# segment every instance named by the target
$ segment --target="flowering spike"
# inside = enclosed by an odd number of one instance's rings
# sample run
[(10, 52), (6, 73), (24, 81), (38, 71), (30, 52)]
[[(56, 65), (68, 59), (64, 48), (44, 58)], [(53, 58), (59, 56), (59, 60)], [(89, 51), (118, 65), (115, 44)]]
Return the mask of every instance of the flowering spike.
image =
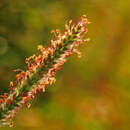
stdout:
[(16, 83), (15, 87), (14, 84), (11, 80), (10, 85), (10, 87), (13, 88), (9, 93), (5, 93), (2, 95), (0, 95), (0, 124), (3, 125), (8, 125), (11, 127), (13, 126), (13, 122), (12, 119), (15, 115), (25, 104), (29, 109), (31, 105), (30, 102), (33, 98), (34, 99), (35, 95), (41, 91), (41, 89), (44, 93), (46, 90), (47, 85), (51, 85), (55, 83), (56, 81), (56, 71), (60, 70), (62, 67), (66, 62), (68, 57), (72, 55), (73, 53), (77, 53), (79, 58), (80, 56), (81, 58), (81, 53), (77, 50), (78, 46), (85, 42), (84, 38), (85, 38), (87, 32), (88, 32), (87, 28), (88, 20), (87, 20), (85, 15), (83, 15), (79, 21), (78, 23), (70, 21), (68, 25), (66, 23), (65, 28), (65, 32), (63, 33), (59, 33), (61, 32), (57, 29), (56, 31), (52, 31), (53, 35), (53, 39), (51, 41), (51, 46), (50, 46), (46, 49), (41, 45), (38, 46), (38, 50), (40, 50), (40, 55), (36, 56), (35, 55), (31, 56), (25, 60), (28, 66), (27, 70), (25, 71), (17, 69), (15, 72), (19, 72), (16, 76)]

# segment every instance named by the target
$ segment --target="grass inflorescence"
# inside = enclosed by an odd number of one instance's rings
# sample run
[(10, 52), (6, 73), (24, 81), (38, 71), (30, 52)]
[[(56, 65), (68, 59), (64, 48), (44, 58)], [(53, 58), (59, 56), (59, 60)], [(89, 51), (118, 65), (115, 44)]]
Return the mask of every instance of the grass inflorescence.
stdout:
[(90, 24), (89, 23), (85, 15), (83, 15), (77, 23), (72, 22), (72, 20), (67, 24), (65, 26), (65, 32), (61, 34), (60, 30), (56, 29), (51, 31), (53, 38), (50, 42), (51, 42), (51, 45), (46, 49), (41, 45), (38, 46), (38, 50), (40, 50), (40, 54), (38, 56), (34, 55), (26, 59), (25, 62), (26, 62), (28, 67), (26, 71), (23, 71), (15, 70), (15, 72), (19, 72), (16, 76), (17, 80), (15, 82), (11, 81), (10, 84), (10, 91), (7, 93), (2, 94), (4, 95), (0, 95), (0, 124), (3, 125), (8, 125), (11, 127), (13, 126), (13, 122), (12, 120), (15, 115), (24, 105), (28, 107), (28, 109), (31, 105), (31, 102), (37, 93), (42, 91), (45, 92), (47, 85), (52, 85), (56, 80), (56, 71), (60, 70), (62, 66), (67, 60), (67, 58), (73, 54), (73, 53), (77, 53), (80, 58), (81, 54), (78, 50), (77, 47), (88, 40), (89, 39), (85, 39), (85, 37), (88, 31), (87, 28), (87, 24)]

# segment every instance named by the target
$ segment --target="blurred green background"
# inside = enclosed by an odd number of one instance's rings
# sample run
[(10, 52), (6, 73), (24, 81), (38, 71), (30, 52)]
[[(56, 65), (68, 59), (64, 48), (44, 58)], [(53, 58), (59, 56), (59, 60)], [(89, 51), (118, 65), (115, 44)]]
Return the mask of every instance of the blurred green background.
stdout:
[(25, 69), (25, 58), (37, 53), (37, 45), (42, 44), (46, 47), (51, 37), (49, 32), (53, 29), (61, 29), (63, 32), (65, 21), (72, 19), (77, 20), (81, 15), (86, 14), (88, 18), (92, 23), (88, 26), (89, 31), (88, 36), (92, 39), (89, 43), (80, 47), (82, 54), (82, 58), (78, 59), (75, 55), (69, 58), (69, 61), (65, 64), (63, 68), (57, 75), (57, 80), (56, 84), (48, 88), (46, 93), (42, 93), (35, 98), (30, 109), (25, 108), (20, 111), (15, 118), (15, 127), (11, 128), (5, 127), (0, 129), (5, 130), (13, 129), (14, 130), (37, 130), (35, 129), (44, 130), (130, 130), (130, 5), (130, 1), (120, 0), (0, 0), (0, 93), (8, 90), (9, 81), (15, 78), (15, 73), (11, 71), (18, 68)]

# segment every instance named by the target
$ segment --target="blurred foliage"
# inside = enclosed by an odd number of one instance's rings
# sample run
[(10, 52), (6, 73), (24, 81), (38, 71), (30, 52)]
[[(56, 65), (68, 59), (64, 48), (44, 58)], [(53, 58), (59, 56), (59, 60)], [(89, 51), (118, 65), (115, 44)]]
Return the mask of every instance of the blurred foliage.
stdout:
[[(22, 110), (17, 114), (15, 126), (13, 129), (23, 130), (27, 128), (30, 130), (36, 129), (45, 130), (129, 130), (130, 128), (130, 83), (130, 33), (129, 29), (130, 25), (130, 1), (118, 0), (63, 0), (0, 0), (0, 87), (0, 93), (8, 90), (9, 81), (15, 78), (15, 74), (11, 71), (17, 68), (25, 69), (25, 58), (37, 52), (37, 45), (40, 44), (47, 46), (51, 38), (50, 33), (51, 29), (59, 29), (63, 30), (65, 22), (70, 19), (76, 20), (83, 14), (87, 14), (88, 19), (93, 23), (88, 26), (89, 32), (88, 36), (92, 41), (80, 48), (83, 54), (82, 59), (77, 59), (76, 56), (72, 56), (64, 66), (61, 72), (58, 72), (56, 84), (52, 87), (48, 87), (46, 94), (41, 93), (33, 102), (33, 104), (30, 110), (26, 109)], [(0, 129), (7, 130), (11, 128), (6, 127)]]

